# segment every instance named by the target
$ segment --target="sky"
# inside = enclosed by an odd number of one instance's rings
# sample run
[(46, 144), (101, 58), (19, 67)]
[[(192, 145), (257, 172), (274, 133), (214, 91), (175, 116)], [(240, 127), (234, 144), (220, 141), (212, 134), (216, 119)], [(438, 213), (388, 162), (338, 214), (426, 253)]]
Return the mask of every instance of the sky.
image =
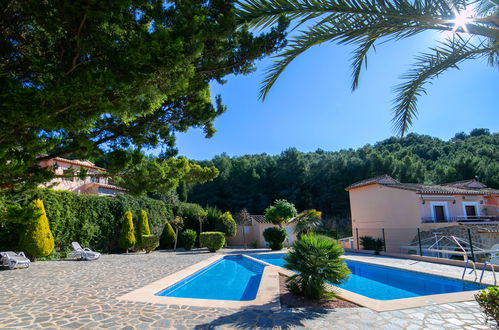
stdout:
[[(351, 57), (352, 47), (330, 44), (313, 47), (292, 62), (277, 81), (263, 103), (258, 98), (258, 91), (266, 71), (272, 62), (270, 57), (256, 63), (257, 71), (245, 76), (228, 76), (225, 85), (212, 84), (212, 96), (220, 94), (228, 110), (215, 120), (216, 134), (210, 139), (206, 139), (201, 129), (191, 129), (186, 133), (177, 133), (177, 147), (180, 155), (196, 160), (210, 159), (222, 153), (232, 156), (264, 153), (275, 155), (292, 146), (305, 153), (319, 149), (330, 151), (360, 147), (380, 141), (395, 135), (392, 125), (392, 101), (395, 96), (393, 88), (402, 81), (399, 77), (409, 70), (417, 54), (427, 50), (440, 36), (432, 32), (408, 39), (379, 45), (368, 56), (368, 68), (361, 74), (360, 86), (355, 92), (351, 92)], [(419, 114), (409, 132), (434, 136), (446, 140), (451, 138), (458, 132), (468, 132), (475, 128), (487, 128), (494, 132), (499, 131), (498, 107), (499, 83), (497, 69), (488, 66), (485, 60), (463, 62), (459, 70), (453, 69), (446, 71), (427, 86), (427, 95), (420, 96), (418, 106)]]

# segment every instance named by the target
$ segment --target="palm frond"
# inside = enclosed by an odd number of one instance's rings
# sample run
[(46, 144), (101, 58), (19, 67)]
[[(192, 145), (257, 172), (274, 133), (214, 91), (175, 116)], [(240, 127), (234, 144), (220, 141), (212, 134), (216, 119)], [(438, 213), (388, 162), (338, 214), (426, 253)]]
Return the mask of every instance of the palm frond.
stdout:
[(374, 44), (377, 39), (375, 38), (369, 38), (366, 42), (362, 43), (356, 50), (354, 54), (352, 66), (353, 72), (352, 90), (357, 90), (361, 71), (364, 64), (367, 69), (367, 54), (370, 49), (374, 48)]
[(458, 68), (458, 64), (466, 60), (488, 55), (492, 49), (486, 46), (482, 43), (478, 45), (473, 45), (470, 41), (470, 39), (464, 40), (460, 38), (453, 38), (440, 43), (440, 46), (431, 48), (432, 53), (424, 53), (416, 57), (416, 62), (411, 70), (401, 78), (408, 80), (395, 88), (397, 95), (394, 101), (394, 116), (393, 120), (394, 128), (400, 135), (404, 135), (412, 123), (413, 119), (417, 117), (417, 99), (422, 94), (426, 94), (425, 84), (429, 82), (446, 70), (452, 68)]

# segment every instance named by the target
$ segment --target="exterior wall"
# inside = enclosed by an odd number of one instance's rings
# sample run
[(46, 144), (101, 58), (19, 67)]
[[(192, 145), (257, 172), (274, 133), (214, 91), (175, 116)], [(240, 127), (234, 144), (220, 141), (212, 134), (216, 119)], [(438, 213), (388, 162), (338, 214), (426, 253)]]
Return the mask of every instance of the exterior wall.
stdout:
[(490, 196), (486, 196), (485, 198), (485, 202), (483, 206), (482, 211), (484, 215), (493, 216), (499, 217), (499, 195), (494, 195)]
[[(397, 189), (375, 184), (352, 189), (349, 191), (352, 222), (352, 227), (354, 246), (360, 245), (360, 237), (365, 236), (371, 236), (375, 238), (382, 238), (382, 233), (381, 228), (385, 229), (387, 252), (400, 252), (400, 246), (406, 246), (412, 241), (417, 232), (417, 228), (421, 226), (420, 200), (419, 195), (412, 191)], [(357, 237), (357, 230), (358, 229), (359, 237)]]
[[(258, 248), (267, 247), (268, 245), (263, 236), (263, 232), (266, 228), (271, 227), (276, 227), (278, 226), (268, 223), (260, 223), (253, 220), (251, 226), (244, 226), (247, 228), (246, 237), (247, 246), (251, 248), (256, 240)], [(238, 225), (237, 233), (235, 237), (231, 237), (227, 239), (227, 245), (232, 246), (244, 246), (244, 238), (242, 234), (242, 226)], [(294, 233), (295, 224), (288, 224), (283, 227), (287, 230), (288, 235), (288, 239), (284, 242), (285, 246), (289, 246), (296, 240), (296, 236)]]
[(421, 216), (425, 218), (432, 218), (432, 206), (436, 203), (443, 203), (447, 210), (447, 217), (462, 217), (466, 216), (464, 205), (476, 205), (477, 216), (482, 215), (482, 212), (484, 200), (484, 195), (445, 195), (451, 198), (443, 198), (438, 195), (431, 196), (424, 195), (425, 204), (419, 203), (421, 212)]
[[(56, 190), (60, 190), (71, 191), (76, 193), (93, 194), (100, 194), (98, 187), (94, 183), (108, 184), (108, 178), (103, 176), (96, 176), (103, 173), (95, 168), (85, 167), (87, 170), (87, 177), (83, 180), (77, 177), (71, 178), (55, 178), (48, 182), (41, 185), (39, 187), (50, 188)], [(60, 175), (64, 174), (64, 171), (71, 169), (77, 170), (81, 167), (52, 159), (44, 161), (40, 162), (39, 166), (43, 167), (47, 167), (56, 165), (55, 174)], [(120, 193), (118, 190), (116, 193)]]

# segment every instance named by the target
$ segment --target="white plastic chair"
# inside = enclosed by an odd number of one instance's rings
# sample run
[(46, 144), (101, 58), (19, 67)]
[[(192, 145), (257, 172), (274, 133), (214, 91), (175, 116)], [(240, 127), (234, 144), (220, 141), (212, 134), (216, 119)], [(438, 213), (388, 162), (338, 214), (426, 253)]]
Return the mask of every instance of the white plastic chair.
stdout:
[(82, 260), (89, 261), (98, 259), (100, 257), (100, 253), (90, 250), (92, 249), (86, 248), (82, 248), (78, 242), (72, 242), (71, 245), (73, 249), (73, 250), (69, 255), (70, 257), (75, 258), (79, 260)]
[(2, 260), (2, 266), (5, 266), (12, 270), (16, 268), (27, 268), (29, 267), (31, 262), (30, 261), (25, 255), (23, 252), (21, 252), (17, 254), (15, 252), (11, 251), (8, 251), (4, 252), (0, 252), (1, 262)]

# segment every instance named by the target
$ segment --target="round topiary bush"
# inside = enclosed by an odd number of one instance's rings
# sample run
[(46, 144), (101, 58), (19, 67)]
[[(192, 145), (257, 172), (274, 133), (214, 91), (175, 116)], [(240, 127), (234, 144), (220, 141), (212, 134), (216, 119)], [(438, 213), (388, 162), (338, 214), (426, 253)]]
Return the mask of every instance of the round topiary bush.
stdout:
[(168, 249), (173, 248), (175, 242), (176, 236), (175, 232), (169, 222), (165, 222), (165, 224), (162, 233), (160, 237), (160, 247), (164, 249)]
[(286, 230), (282, 228), (274, 227), (270, 227), (266, 229), (265, 229), (263, 233), (263, 235), (265, 239), (269, 244), (270, 248), (273, 250), (280, 250), (284, 247), (283, 243), (287, 236)]
[(221, 232), (204, 232), (200, 234), (200, 244), (202, 247), (206, 247), (208, 248), (210, 252), (215, 252), (221, 248), (225, 243), (225, 237), (223, 233)]
[(179, 238), (181, 246), (184, 247), (185, 250), (190, 251), (194, 245), (196, 241), (197, 235), (196, 231), (189, 229), (187, 229), (179, 235)]
[(160, 245), (159, 242), (159, 237), (155, 235), (142, 235), (142, 248), (146, 251), (144, 252), (149, 253), (153, 251)]

